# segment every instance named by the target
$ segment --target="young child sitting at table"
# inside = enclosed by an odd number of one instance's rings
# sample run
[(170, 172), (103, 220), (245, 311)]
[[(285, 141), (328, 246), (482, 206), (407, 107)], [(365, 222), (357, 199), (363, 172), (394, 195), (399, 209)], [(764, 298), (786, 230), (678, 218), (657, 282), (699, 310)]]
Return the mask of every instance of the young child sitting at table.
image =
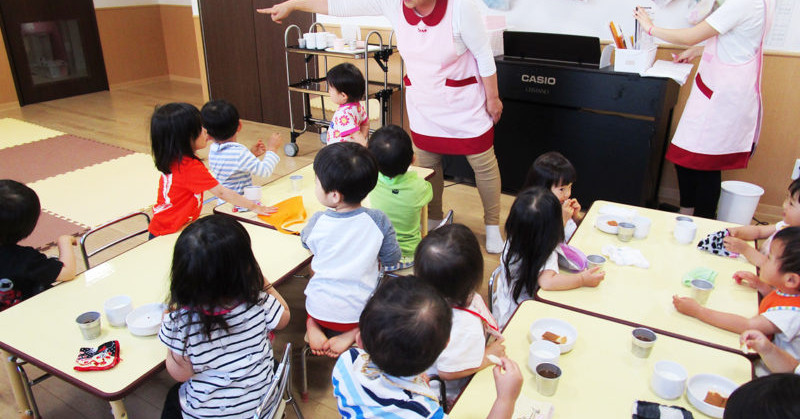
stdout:
[(232, 417), (252, 417), (273, 380), (273, 351), (268, 335), (270, 331), (284, 328), (290, 320), (289, 308), (281, 296), (264, 277), (251, 248), (251, 240), (245, 228), (232, 218), (222, 215), (211, 215), (195, 221), (182, 231), (175, 244), (170, 274), (169, 311), (164, 317), (158, 337), (167, 347), (166, 366), (169, 373), (179, 383), (172, 387), (166, 398), (162, 418), (227, 416)]
[[(423, 372), (432, 365), (448, 342), (452, 320), (452, 310), (448, 303), (428, 284), (413, 277), (401, 277), (384, 279), (367, 304), (360, 317), (360, 331), (357, 337), (359, 348), (352, 348), (340, 356), (334, 368), (332, 381), (341, 417), (352, 418), (446, 418), (436, 393), (430, 388)], [(522, 386), (522, 377), (518, 364), (503, 356), (500, 366), (495, 366), (493, 370), (497, 396), (487, 417), (494, 419), (511, 418)]]
[[(727, 250), (733, 252), (741, 254), (747, 258), (749, 262), (758, 267), (761, 267), (766, 262), (772, 240), (776, 233), (782, 229), (789, 226), (800, 226), (800, 179), (796, 179), (788, 186), (788, 195), (783, 204), (783, 220), (773, 225), (750, 225), (738, 227), (733, 227), (728, 229), (729, 236), (724, 238), (724, 243)], [(749, 245), (746, 241), (756, 240), (767, 239), (761, 247), (760, 251)]]
[(748, 348), (756, 351), (769, 371), (773, 373), (780, 373), (793, 372), (800, 375), (800, 361), (784, 350), (778, 347), (763, 333), (757, 330), (747, 330), (740, 335), (740, 343)]
[(800, 376), (793, 374), (775, 374), (757, 378), (740, 386), (730, 394), (723, 415), (723, 419), (800, 419), (800, 400), (797, 396), (800, 392)]
[(57, 243), (59, 255), (58, 259), (50, 258), (31, 247), (17, 244), (30, 235), (36, 226), (41, 212), (40, 201), (35, 191), (22, 183), (4, 178), (0, 183), (0, 312), (51, 287), (54, 282), (68, 281), (74, 278), (76, 268), (74, 250), (75, 238), (67, 235), (58, 236)]
[[(768, 258), (760, 269), (760, 281), (774, 288), (760, 303), (757, 316), (748, 319), (738, 314), (723, 312), (704, 307), (691, 297), (673, 296), (673, 304), (680, 313), (696, 318), (708, 324), (736, 333), (741, 333), (749, 329), (757, 330), (767, 335), (773, 335), (773, 341), (780, 348), (788, 352), (795, 358), (800, 358), (800, 227), (787, 227), (777, 232), (772, 241)], [(737, 272), (737, 275), (746, 274), (750, 276), (747, 282), (754, 282), (759, 280), (754, 274), (746, 272)]]
[[(260, 140), (250, 149), (237, 142), (237, 135), (241, 131), (242, 126), (237, 109), (230, 103), (224, 100), (214, 100), (205, 104), (201, 110), (203, 125), (212, 141), (209, 152), (209, 167), (213, 176), (223, 186), (234, 191), (239, 194), (243, 194), (244, 188), (252, 185), (252, 176), (268, 177), (272, 174), (280, 159), (277, 152), (283, 142), (279, 134), (273, 133), (266, 145)], [(263, 162), (257, 159), (263, 155)]]
[(575, 168), (563, 155), (554, 151), (541, 154), (534, 162), (529, 170), (523, 189), (535, 186), (543, 187), (550, 190), (558, 199), (561, 205), (564, 230), (564, 242), (568, 241), (576, 231), (578, 223), (582, 221), (581, 206), (576, 199), (571, 198), (572, 187), (577, 177)]
[(398, 125), (387, 125), (377, 130), (368, 140), (368, 149), (377, 161), (379, 172), (377, 185), (369, 195), (371, 207), (383, 211), (393, 224), (402, 253), (401, 262), (397, 265), (383, 268), (387, 272), (407, 268), (413, 266), (414, 253), (421, 239), (420, 223), (421, 211), (432, 199), (432, 188), (430, 183), (418, 177), (416, 172), (407, 170), (414, 160), (414, 153), (411, 137)]
[[(501, 357), (505, 355), (505, 350), (496, 321), (477, 292), (483, 281), (483, 259), (477, 237), (465, 226), (458, 223), (441, 227), (430, 232), (419, 244), (415, 258), (415, 275), (421, 280), (431, 284), (452, 308), (453, 317), (449, 343), (428, 372), (437, 375), (445, 381), (448, 403), (451, 405), (471, 375), (493, 364), (486, 356), (491, 355)], [(496, 338), (487, 346), (487, 335)]]
[(598, 266), (575, 274), (560, 273), (556, 248), (563, 241), (564, 233), (562, 218), (562, 207), (554, 194), (543, 187), (532, 187), (521, 192), (514, 201), (505, 225), (507, 241), (501, 259), (502, 273), (497, 279), (497, 289), (493, 296), (493, 313), (501, 329), (520, 302), (531, 298), (539, 287), (545, 290), (568, 290), (585, 286), (596, 287), (604, 278), (605, 274)]
[(314, 255), (311, 264), (313, 275), (305, 290), (308, 318), (306, 322), (308, 343), (314, 354), (336, 357), (353, 344), (358, 328), (359, 315), (378, 282), (380, 272), (378, 262), (387, 267), (399, 263), (401, 254), (391, 222), (382, 211), (362, 207), (361, 202), (376, 185), (378, 173), (376, 161), (366, 148), (356, 143), (342, 142), (323, 147), (317, 154), (313, 163), (316, 187), (316, 197), (328, 210), (315, 213), (301, 233), (302, 244)]
[(366, 112), (360, 101), (364, 98), (365, 90), (365, 80), (360, 70), (351, 63), (343, 63), (333, 67), (327, 72), (326, 79), (331, 100), (339, 106), (333, 115), (327, 133), (327, 144), (329, 145), (337, 142), (354, 141), (366, 147), (369, 131), (369, 123)]
[(208, 138), (202, 124), (200, 111), (193, 105), (186, 103), (170, 103), (156, 108), (151, 118), (150, 131), (152, 151), (156, 167), (161, 173), (158, 188), (157, 202), (153, 208), (153, 215), (149, 228), (151, 236), (158, 236), (177, 232), (190, 222), (199, 217), (203, 203), (203, 193), (207, 190), (221, 199), (265, 215), (273, 213), (275, 209), (262, 206), (221, 185), (210, 173), (196, 154), (197, 151), (206, 147)]

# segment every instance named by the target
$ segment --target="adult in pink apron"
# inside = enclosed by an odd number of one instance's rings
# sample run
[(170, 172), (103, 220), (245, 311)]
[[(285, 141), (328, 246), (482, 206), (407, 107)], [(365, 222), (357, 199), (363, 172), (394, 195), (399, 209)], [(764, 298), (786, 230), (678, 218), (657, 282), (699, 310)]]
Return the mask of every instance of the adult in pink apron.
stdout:
[[(429, 219), (443, 219), (442, 200), (443, 185), (441, 155), (465, 155), (475, 173), (476, 183), (484, 208), (484, 222), (486, 226), (486, 250), (491, 253), (502, 252), (503, 242), (499, 228), (500, 198), (501, 185), (499, 169), (493, 148), (494, 126), (503, 108), (497, 96), (496, 74), (489, 77), (481, 76), (476, 59), (471, 50), (458, 51), (453, 30), (457, 7), (474, 7), (467, 0), (289, 0), (258, 12), (272, 15), (273, 20), (279, 21), (295, 10), (299, 10), (343, 16), (364, 15), (382, 15), (390, 20), (397, 36), (397, 44), (407, 71), (403, 81), (405, 89), (410, 128), (416, 149), (416, 164), (436, 170), (431, 180), (434, 196), (429, 207)], [(492, 93), (487, 103), (487, 92)]]
[[(733, 63), (720, 59), (720, 33), (708, 21), (716, 10), (694, 27), (685, 29), (668, 29), (655, 27), (642, 9), (638, 7), (634, 14), (647, 32), (666, 41), (679, 44), (706, 42), (690, 95), (665, 158), (675, 164), (679, 184), (681, 212), (708, 218), (715, 218), (720, 193), (721, 171), (746, 168), (758, 141), (762, 117), (761, 86), (763, 43), (771, 18), (771, 3), (767, 0), (760, 0), (764, 10), (757, 14), (753, 9), (750, 14), (761, 23), (755, 50), (750, 58)], [(676, 57), (676, 61), (689, 61), (700, 51), (696, 46)], [(720, 8), (727, 6), (724, 2)]]

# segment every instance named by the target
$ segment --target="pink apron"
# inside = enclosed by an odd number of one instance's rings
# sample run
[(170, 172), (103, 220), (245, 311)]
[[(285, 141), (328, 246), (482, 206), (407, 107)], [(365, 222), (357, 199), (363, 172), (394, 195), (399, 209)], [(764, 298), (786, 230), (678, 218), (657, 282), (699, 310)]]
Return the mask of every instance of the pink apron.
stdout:
[(763, 42), (771, 21), (769, 2), (765, 0), (765, 21), (760, 45), (754, 57), (746, 63), (730, 64), (722, 62), (717, 55), (717, 37), (710, 38), (706, 44), (690, 95), (665, 158), (678, 165), (697, 170), (724, 170), (745, 168), (758, 142), (762, 118), (761, 83), (763, 56)]
[(453, 8), (453, 0), (437, 0), (433, 12), (422, 18), (398, 0), (402, 18), (396, 28), (398, 47), (407, 69), (407, 74), (404, 79), (407, 109), (412, 136), (417, 147), (430, 152), (442, 154), (477, 154), (490, 149), (493, 141), (493, 122), (485, 107), (486, 97), (475, 58), (469, 50), (460, 55), (456, 54), (452, 30)]

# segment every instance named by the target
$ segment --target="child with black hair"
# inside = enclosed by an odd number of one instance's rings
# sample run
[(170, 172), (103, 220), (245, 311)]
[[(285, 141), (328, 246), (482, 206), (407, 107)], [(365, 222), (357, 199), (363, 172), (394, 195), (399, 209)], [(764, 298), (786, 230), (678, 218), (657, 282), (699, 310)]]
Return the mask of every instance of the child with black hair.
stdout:
[(161, 418), (225, 416), (230, 417), (252, 417), (273, 380), (273, 351), (268, 335), (270, 331), (284, 328), (290, 320), (289, 308), (281, 296), (264, 277), (252, 251), (250, 238), (244, 227), (232, 218), (221, 215), (211, 215), (194, 222), (182, 231), (175, 244), (170, 274), (169, 312), (165, 316), (158, 337), (168, 348), (166, 366), (169, 373), (178, 383), (169, 391)]
[[(215, 179), (219, 181), (221, 185), (243, 195), (244, 188), (252, 185), (252, 176), (269, 177), (273, 172), (280, 159), (277, 153), (283, 141), (278, 133), (273, 133), (266, 145), (259, 139), (255, 145), (250, 149), (237, 142), (237, 137), (242, 128), (238, 110), (230, 103), (224, 100), (214, 100), (206, 103), (201, 110), (203, 126), (213, 142), (209, 151), (209, 168)], [(262, 155), (264, 160), (259, 159)]]
[(220, 199), (267, 216), (275, 212), (275, 208), (262, 206), (221, 185), (210, 173), (196, 154), (197, 151), (206, 147), (208, 139), (207, 133), (202, 126), (201, 113), (195, 106), (187, 103), (170, 103), (156, 108), (151, 118), (150, 131), (152, 151), (156, 167), (161, 173), (158, 189), (158, 194), (149, 228), (151, 236), (158, 236), (177, 232), (190, 222), (198, 218), (202, 208), (204, 191), (209, 191)]
[(18, 243), (30, 235), (37, 224), (41, 211), (40, 201), (35, 191), (22, 183), (4, 178), (0, 183), (0, 312), (51, 287), (54, 282), (70, 281), (74, 278), (76, 268), (74, 250), (75, 238), (67, 235), (58, 236), (57, 243), (59, 255), (58, 259), (50, 258), (31, 247), (21, 246)]
[[(465, 226), (458, 223), (441, 227), (430, 232), (419, 244), (415, 257), (415, 274), (419, 279), (432, 285), (452, 308), (452, 327), (448, 344), (431, 368), (428, 374), (436, 374), (445, 381), (448, 403), (452, 403), (460, 392), (471, 375), (493, 364), (488, 358), (489, 354), (499, 357), (505, 356), (505, 350), (496, 320), (492, 316), (478, 292), (483, 280), (483, 259), (477, 237)], [(490, 342), (487, 346), (487, 336)]]
[(336, 357), (353, 344), (358, 328), (359, 315), (378, 282), (380, 269), (379, 262), (385, 266), (392, 266), (399, 262), (401, 254), (391, 222), (382, 211), (362, 207), (361, 202), (376, 185), (378, 173), (377, 165), (374, 158), (365, 147), (353, 142), (340, 142), (324, 147), (317, 154), (313, 163), (317, 198), (328, 210), (315, 213), (301, 233), (301, 242), (314, 256), (310, 265), (314, 274), (305, 290), (306, 300), (308, 342), (314, 354)]
[[(361, 349), (353, 348), (340, 356), (333, 371), (333, 386), (341, 417), (352, 418), (446, 418), (436, 392), (432, 391), (423, 372), (433, 364), (447, 344), (452, 323), (452, 309), (430, 284), (412, 277), (401, 277), (385, 279), (367, 303), (360, 317), (360, 331), (356, 338)], [(518, 364), (503, 356), (502, 365), (493, 368), (497, 396), (488, 417), (492, 419), (511, 418), (522, 386), (522, 377)]]
[(327, 133), (327, 144), (329, 145), (337, 142), (354, 141), (366, 147), (369, 130), (369, 123), (366, 112), (361, 103), (365, 93), (365, 80), (360, 70), (351, 63), (343, 63), (333, 67), (327, 72), (326, 79), (331, 100), (339, 106), (333, 115)]
[(729, 397), (723, 413), (723, 419), (800, 419), (800, 398), (797, 397), (800, 392), (800, 376), (793, 374), (775, 374), (755, 379), (737, 388)]
[[(766, 262), (772, 240), (776, 233), (787, 226), (800, 226), (800, 178), (792, 181), (788, 188), (788, 193), (783, 205), (783, 219), (774, 225), (747, 225), (728, 229), (729, 236), (724, 238), (725, 247), (728, 251), (741, 254), (747, 258), (749, 262), (758, 267)], [(752, 247), (746, 241), (766, 239), (759, 251)], [(760, 290), (765, 295), (770, 290)], [(741, 279), (737, 278), (737, 282), (741, 282)]]
[(536, 185), (550, 190), (558, 199), (561, 205), (564, 230), (564, 242), (568, 241), (577, 229), (577, 225), (582, 219), (581, 206), (576, 199), (571, 198), (572, 186), (577, 178), (576, 170), (569, 160), (558, 152), (552, 151), (540, 155), (534, 162), (529, 170), (523, 190)]
[(735, 273), (734, 278), (746, 274), (749, 282), (762, 282), (772, 291), (764, 297), (759, 305), (758, 315), (749, 319), (738, 314), (722, 312), (705, 307), (692, 298), (673, 296), (673, 304), (680, 313), (696, 318), (708, 324), (736, 333), (742, 333), (749, 329), (757, 330), (767, 335), (773, 335), (773, 341), (777, 347), (786, 351), (796, 359), (800, 359), (800, 227), (787, 227), (777, 232), (773, 238), (768, 259), (762, 266), (758, 277), (751, 273), (742, 271)]
[(383, 268), (388, 272), (413, 266), (414, 253), (421, 239), (420, 223), (421, 211), (431, 200), (433, 195), (431, 183), (418, 177), (417, 172), (407, 170), (414, 160), (414, 153), (411, 137), (398, 125), (387, 125), (377, 130), (368, 140), (368, 149), (377, 161), (379, 172), (377, 185), (369, 195), (371, 207), (383, 211), (393, 224), (402, 253), (402, 259), (398, 265)]
[(531, 299), (538, 287), (547, 290), (566, 290), (584, 287), (596, 287), (604, 278), (605, 274), (598, 266), (578, 273), (560, 273), (556, 248), (563, 240), (562, 207), (554, 194), (543, 187), (532, 187), (521, 192), (514, 201), (505, 225), (507, 241), (501, 258), (502, 274), (497, 277), (497, 289), (493, 296), (493, 313), (500, 326), (504, 326), (520, 302)]

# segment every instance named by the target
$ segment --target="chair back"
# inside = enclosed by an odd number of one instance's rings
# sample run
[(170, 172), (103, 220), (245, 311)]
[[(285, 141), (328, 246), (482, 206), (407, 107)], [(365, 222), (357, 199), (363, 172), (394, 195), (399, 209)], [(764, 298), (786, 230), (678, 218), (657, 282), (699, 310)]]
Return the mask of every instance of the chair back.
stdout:
[[(79, 243), (82, 256), (87, 269), (89, 269), (93, 266), (90, 262), (90, 258), (117, 245), (144, 234), (149, 234), (148, 229), (150, 219), (149, 215), (143, 212), (137, 212), (116, 219), (92, 229), (85, 233), (80, 239)], [(91, 249), (87, 252), (87, 241)]]
[(503, 265), (502, 263), (491, 273), (488, 284), (488, 307), (493, 316), (494, 314), (493, 308), (495, 304), (496, 295), (496, 281), (501, 280), (504, 272)]
[(453, 224), (454, 220), (454, 212), (451, 208), (440, 223), (434, 229), (434, 230), (442, 227), (446, 225)]
[(287, 343), (284, 352), (283, 356), (274, 373), (273, 380), (268, 389), (260, 405), (257, 409), (254, 415), (254, 419), (271, 419), (283, 416), (286, 400), (284, 396), (287, 390), (287, 386), (291, 376), (290, 372), (291, 366), (291, 343)]

